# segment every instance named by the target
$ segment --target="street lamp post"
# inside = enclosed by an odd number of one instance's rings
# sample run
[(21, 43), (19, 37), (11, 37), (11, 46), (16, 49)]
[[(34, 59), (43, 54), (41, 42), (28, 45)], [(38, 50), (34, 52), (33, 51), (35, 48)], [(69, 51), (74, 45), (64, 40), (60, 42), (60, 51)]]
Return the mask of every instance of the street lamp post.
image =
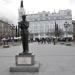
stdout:
[(55, 43), (59, 40), (57, 38), (58, 36), (58, 25), (55, 20), (55, 32), (54, 30), (55, 37), (55, 41), (54, 39)]
[(17, 36), (20, 37), (20, 33), (19, 22), (18, 23), (18, 29)]
[(17, 37), (18, 30), (16, 25), (16, 35), (15, 36)]
[(69, 23), (65, 22), (64, 25), (66, 33), (66, 44), (68, 41), (68, 27), (71, 25)]
[(55, 21), (55, 36), (57, 39), (58, 35), (58, 23), (57, 25)]
[(14, 31), (13, 31), (15, 26), (13, 24), (11, 25), (11, 29), (12, 33), (11, 31), (12, 41), (13, 46), (14, 44)]

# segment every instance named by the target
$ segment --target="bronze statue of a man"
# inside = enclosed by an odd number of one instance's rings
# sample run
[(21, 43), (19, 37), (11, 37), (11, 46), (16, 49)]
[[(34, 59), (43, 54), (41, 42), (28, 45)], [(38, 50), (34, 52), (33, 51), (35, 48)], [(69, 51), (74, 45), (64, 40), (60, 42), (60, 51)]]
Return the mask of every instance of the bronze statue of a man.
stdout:
[(24, 15), (22, 16), (22, 20), (23, 21), (19, 22), (19, 27), (21, 30), (21, 36), (23, 48), (23, 53), (28, 53), (29, 49), (28, 48), (28, 32), (29, 22), (26, 21), (26, 15)]

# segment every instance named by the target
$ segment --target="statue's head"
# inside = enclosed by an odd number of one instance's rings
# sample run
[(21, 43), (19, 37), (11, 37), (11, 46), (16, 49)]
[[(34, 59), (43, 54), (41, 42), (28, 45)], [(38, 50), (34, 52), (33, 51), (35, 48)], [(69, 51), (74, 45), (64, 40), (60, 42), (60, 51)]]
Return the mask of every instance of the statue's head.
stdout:
[(22, 20), (25, 21), (26, 19), (26, 15), (22, 15)]

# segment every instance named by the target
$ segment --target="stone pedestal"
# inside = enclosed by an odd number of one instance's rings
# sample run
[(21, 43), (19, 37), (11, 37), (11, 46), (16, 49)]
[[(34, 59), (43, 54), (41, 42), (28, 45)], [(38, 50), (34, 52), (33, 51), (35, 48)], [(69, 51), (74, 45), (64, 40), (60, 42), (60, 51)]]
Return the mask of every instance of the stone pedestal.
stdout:
[(71, 46), (71, 43), (66, 43), (66, 46)]
[(15, 66), (14, 64), (11, 68), (10, 66), (10, 72), (38, 72), (39, 70), (40, 64), (36, 62), (35, 63), (34, 57), (35, 56), (31, 54), (33, 53), (20, 53), (20, 54), (15, 56), (15, 62), (16, 60)]
[(9, 45), (3, 45), (3, 48), (9, 48)]
[(34, 65), (34, 61), (35, 63), (34, 59), (34, 55), (30, 54), (32, 53), (28, 53), (26, 54), (22, 54), (16, 55), (16, 65), (19, 66), (29, 66)]

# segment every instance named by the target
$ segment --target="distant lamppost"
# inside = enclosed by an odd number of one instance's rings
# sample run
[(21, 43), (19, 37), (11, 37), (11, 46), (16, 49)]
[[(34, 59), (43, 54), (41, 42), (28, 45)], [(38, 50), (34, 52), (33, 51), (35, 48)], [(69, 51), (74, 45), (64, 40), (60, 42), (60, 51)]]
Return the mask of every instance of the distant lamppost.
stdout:
[(18, 30), (16, 25), (16, 35), (15, 36), (17, 37)]
[(58, 35), (58, 23), (57, 25), (55, 21), (55, 36), (57, 39)]
[(57, 36), (58, 38), (58, 25), (55, 21), (55, 32), (54, 30), (55, 38), (55, 42), (57, 42), (58, 41)]
[(17, 36), (20, 37), (20, 32), (19, 25), (19, 21), (18, 24)]
[(65, 22), (64, 25), (66, 33), (66, 42), (68, 42), (68, 27), (71, 25), (69, 23)]
[(14, 29), (15, 27), (12, 23), (11, 28), (11, 32), (12, 40), (12, 44), (14, 44)]

